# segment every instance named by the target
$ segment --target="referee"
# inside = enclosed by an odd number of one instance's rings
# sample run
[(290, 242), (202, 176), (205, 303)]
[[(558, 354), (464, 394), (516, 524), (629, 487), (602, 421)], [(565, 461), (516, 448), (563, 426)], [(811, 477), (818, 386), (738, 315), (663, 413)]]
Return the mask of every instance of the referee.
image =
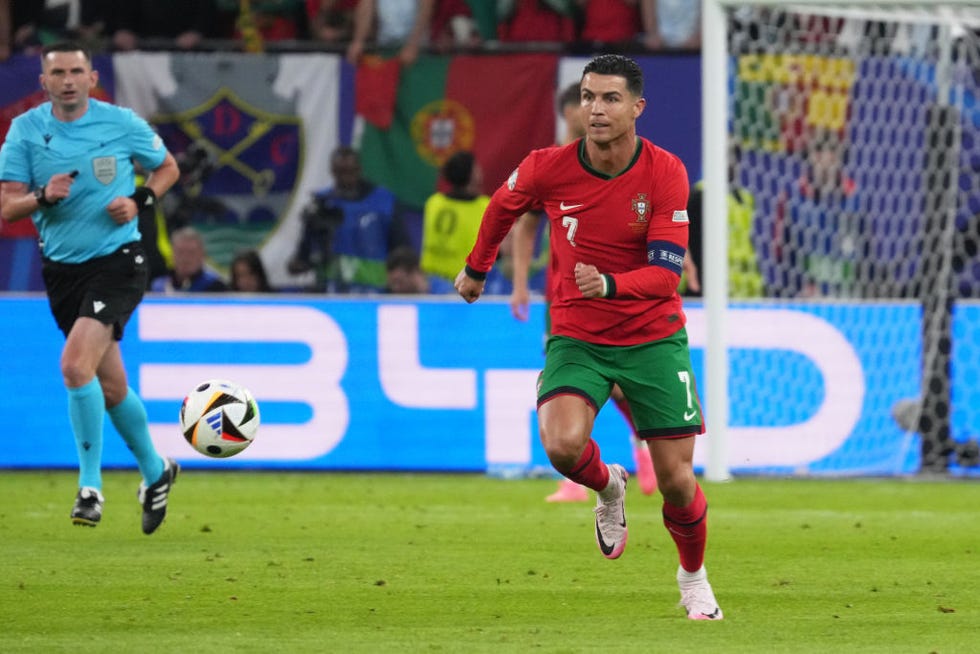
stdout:
[[(50, 100), (15, 117), (0, 152), (0, 214), (11, 222), (31, 215), (39, 233), (43, 260), (43, 276), (53, 317), (66, 338), (59, 363), (68, 398), (68, 411), (79, 458), (79, 489), (70, 515), (74, 525), (97, 526), (103, 509), (101, 464), (103, 424), (106, 414), (135, 457), (143, 480), (137, 494), (142, 507), (142, 531), (151, 535), (165, 518), (168, 495), (180, 469), (176, 462), (159, 456), (150, 438), (145, 405), (128, 383), (119, 345), (125, 325), (142, 298), (147, 284), (147, 259), (141, 247), (137, 213), (150, 206), (175, 183), (179, 175), (177, 163), (147, 122), (130, 110), (88, 97), (100, 78), (92, 66), (91, 54), (77, 43), (57, 43), (42, 49), (40, 83)], [(152, 171), (142, 186), (135, 186), (134, 159), (145, 171)]]

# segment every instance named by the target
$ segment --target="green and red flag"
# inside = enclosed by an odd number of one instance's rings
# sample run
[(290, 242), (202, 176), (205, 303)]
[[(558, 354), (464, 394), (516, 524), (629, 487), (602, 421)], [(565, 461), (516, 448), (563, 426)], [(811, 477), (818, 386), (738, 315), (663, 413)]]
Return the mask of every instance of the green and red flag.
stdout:
[(502, 183), (526, 154), (533, 149), (553, 145), (555, 137), (555, 94), (558, 56), (545, 54), (489, 56), (422, 56), (414, 65), (401, 69), (392, 122), (385, 130), (365, 121), (359, 148), (365, 173), (371, 180), (390, 189), (405, 203), (419, 208), (436, 189), (440, 167), (453, 152), (471, 150), (484, 171), (484, 191), (490, 194)]

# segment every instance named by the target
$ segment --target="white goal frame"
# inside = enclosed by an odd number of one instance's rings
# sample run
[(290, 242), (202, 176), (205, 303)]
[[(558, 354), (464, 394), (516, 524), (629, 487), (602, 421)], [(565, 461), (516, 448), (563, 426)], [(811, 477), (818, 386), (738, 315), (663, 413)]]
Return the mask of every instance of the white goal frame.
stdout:
[[(725, 9), (749, 6), (802, 10), (809, 13), (872, 18), (882, 17), (892, 21), (912, 21), (923, 19), (923, 10), (928, 9), (928, 21), (948, 30), (961, 23), (957, 9), (978, 9), (978, 0), (793, 0), (702, 0), (702, 158), (704, 187), (703, 202), (703, 259), (712, 263), (703, 270), (704, 312), (706, 325), (705, 364), (706, 413), (709, 419), (710, 435), (707, 441), (707, 460), (704, 477), (712, 481), (728, 481), (731, 477), (729, 459), (728, 426), (730, 416), (728, 387), (729, 373), (727, 313), (728, 309), (728, 231), (726, 198), (728, 194), (727, 163), (728, 119), (728, 32)], [(948, 50), (951, 39), (945, 38), (942, 45)]]

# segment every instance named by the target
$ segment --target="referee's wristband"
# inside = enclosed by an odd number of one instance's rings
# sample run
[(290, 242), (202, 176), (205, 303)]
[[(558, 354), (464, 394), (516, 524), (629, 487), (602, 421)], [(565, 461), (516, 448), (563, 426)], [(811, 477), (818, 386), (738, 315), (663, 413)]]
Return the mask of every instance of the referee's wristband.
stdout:
[(43, 186), (36, 187), (33, 192), (34, 197), (37, 203), (40, 208), (50, 208), (56, 205), (61, 200), (49, 201), (46, 197), (46, 185), (41, 185)]
[(140, 186), (135, 189), (133, 194), (129, 196), (137, 205), (138, 211), (142, 211), (146, 208), (151, 207), (155, 207), (156, 203), (156, 194), (151, 188), (144, 186)]
[(472, 268), (467, 264), (465, 266), (465, 274), (476, 281), (485, 281), (488, 273), (478, 271)]

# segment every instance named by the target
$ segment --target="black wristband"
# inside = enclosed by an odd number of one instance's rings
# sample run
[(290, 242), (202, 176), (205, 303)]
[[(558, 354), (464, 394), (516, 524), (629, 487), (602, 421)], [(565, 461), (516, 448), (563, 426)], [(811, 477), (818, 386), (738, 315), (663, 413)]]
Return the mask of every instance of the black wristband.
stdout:
[(135, 189), (133, 194), (129, 196), (136, 204), (139, 212), (148, 207), (155, 207), (156, 203), (156, 195), (154, 191), (148, 187), (144, 186), (140, 186)]
[(485, 281), (487, 276), (487, 272), (481, 272), (477, 271), (466, 264), (465, 267), (465, 274), (476, 281)]
[(606, 282), (606, 292), (603, 297), (606, 298), (614, 298), (616, 295), (616, 287), (615, 282), (611, 274), (602, 274)]
[(39, 207), (44, 208), (54, 207), (57, 202), (51, 202), (45, 197), (46, 185), (42, 185), (34, 189), (33, 194)]

